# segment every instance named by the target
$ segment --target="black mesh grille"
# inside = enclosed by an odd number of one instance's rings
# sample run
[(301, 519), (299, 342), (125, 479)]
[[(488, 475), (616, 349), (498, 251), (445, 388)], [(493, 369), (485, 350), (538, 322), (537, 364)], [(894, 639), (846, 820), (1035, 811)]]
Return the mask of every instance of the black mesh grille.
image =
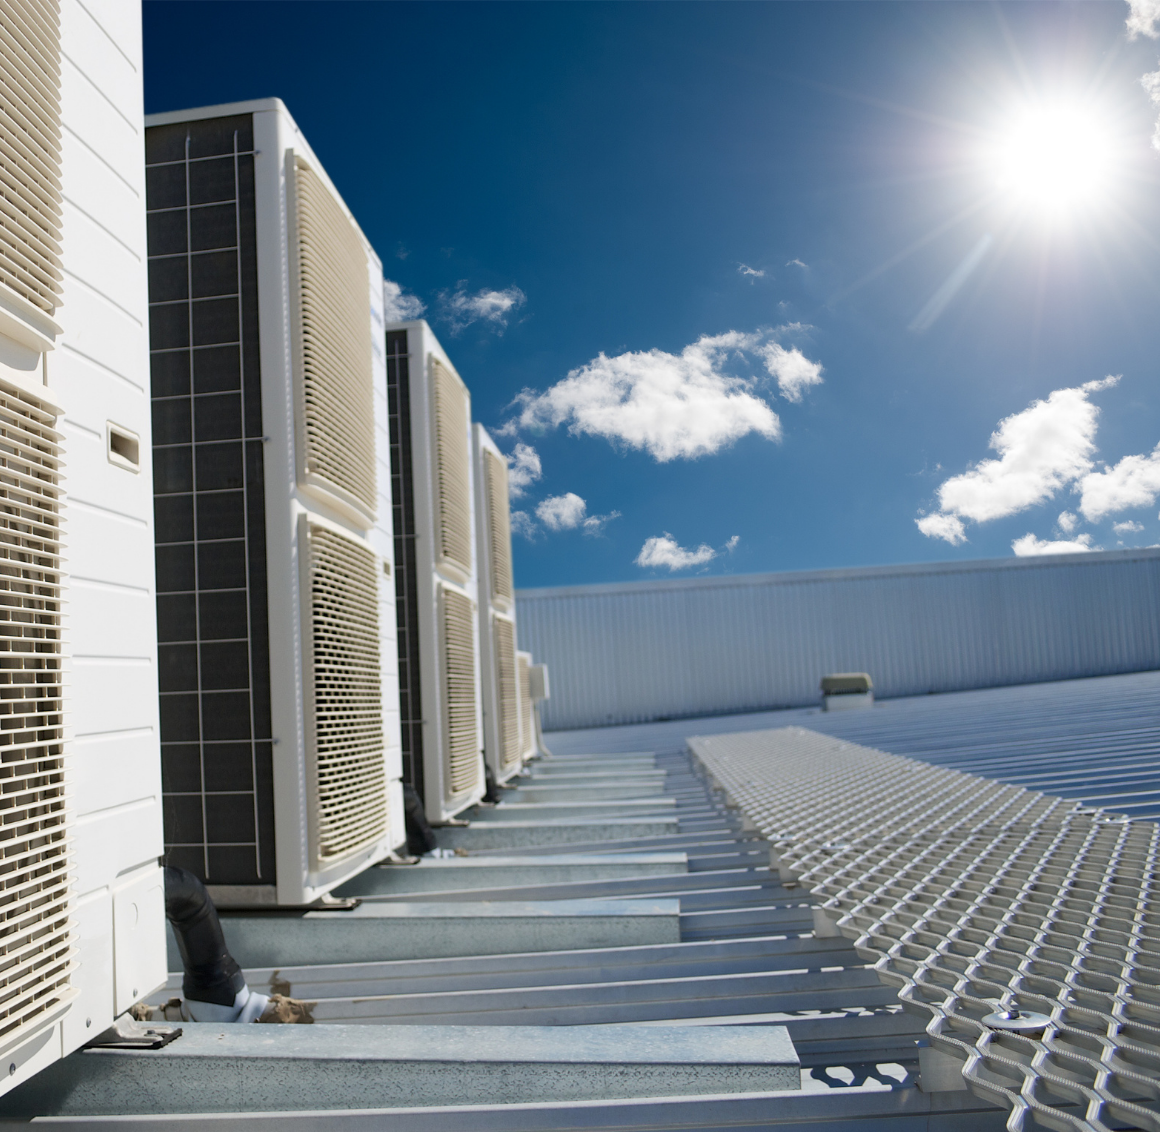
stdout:
[(275, 883), (273, 786), (270, 712), (263, 462), (258, 320), (252, 118), (243, 116), (153, 127), (146, 131), (147, 194), (161, 734), (166, 853), (168, 860), (217, 885)]
[(396, 583), (400, 698), (404, 779), (423, 797), (422, 707), (420, 689), (418, 606), (416, 587), (415, 533), (410, 415), (408, 337), (407, 331), (387, 331), (386, 344)]

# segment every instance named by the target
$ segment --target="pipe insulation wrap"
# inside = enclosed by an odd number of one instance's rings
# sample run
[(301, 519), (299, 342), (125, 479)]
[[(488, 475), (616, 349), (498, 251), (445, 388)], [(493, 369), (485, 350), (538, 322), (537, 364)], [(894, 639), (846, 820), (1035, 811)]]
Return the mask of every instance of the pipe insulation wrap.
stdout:
[[(251, 999), (265, 997), (249, 993), (241, 968), (229, 953), (215, 907), (200, 879), (187, 870), (167, 865), (164, 870), (166, 914), (172, 925), (184, 967), (183, 996), (187, 1003), (196, 1003), (199, 1009), (204, 1005), (214, 1005), (239, 1016)], [(233, 1020), (228, 1018), (198, 1018), (194, 1020), (217, 1021)]]

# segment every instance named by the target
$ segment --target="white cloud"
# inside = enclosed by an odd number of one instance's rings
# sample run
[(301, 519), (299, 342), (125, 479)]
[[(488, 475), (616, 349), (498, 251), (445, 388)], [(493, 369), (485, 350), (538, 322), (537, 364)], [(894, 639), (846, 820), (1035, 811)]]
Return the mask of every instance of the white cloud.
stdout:
[[(1160, 70), (1144, 74), (1140, 80), (1141, 84), (1147, 92), (1154, 107), (1160, 109)], [(1152, 144), (1154, 148), (1160, 149), (1160, 119), (1158, 119), (1152, 135)]]
[(740, 535), (733, 535), (726, 543), (724, 549), (727, 552), (731, 553), (737, 546), (740, 540)]
[(569, 492), (559, 496), (547, 497), (536, 506), (536, 516), (552, 531), (572, 529), (580, 525), (586, 517), (587, 507), (586, 501), (575, 493)]
[(716, 552), (704, 542), (693, 551), (682, 547), (666, 531), (662, 536), (647, 538), (634, 563), (642, 567), (664, 567), (672, 572), (706, 563), (716, 557)]
[(517, 443), (512, 453), (506, 457), (509, 467), (508, 485), (510, 497), (514, 499), (522, 497), (530, 485), (542, 477), (542, 462), (533, 446), (523, 443)]
[(1065, 510), (1058, 516), (1057, 523), (1059, 529), (1066, 533), (1071, 533), (1076, 527), (1079, 521), (1077, 516), (1072, 512)]
[(1126, 21), (1129, 39), (1135, 39), (1141, 34), (1151, 38), (1160, 38), (1160, 0), (1127, 0), (1130, 11)]
[(1080, 510), (1089, 521), (1096, 521), (1109, 514), (1137, 507), (1151, 506), (1160, 492), (1160, 444), (1148, 455), (1131, 455), (1123, 458), (1113, 467), (1105, 467), (1102, 472), (1093, 472), (1084, 476), (1079, 485), (1081, 493)]
[(1031, 532), (1012, 542), (1012, 549), (1017, 556), (1027, 556), (1086, 552), (1102, 549), (1091, 545), (1092, 537), (1087, 534), (1082, 534), (1072, 541), (1052, 541), (1040, 540)]
[(759, 278), (764, 277), (765, 273), (764, 269), (755, 269), (743, 263), (738, 265), (738, 272), (744, 276)]
[(482, 289), (472, 294), (467, 294), (465, 282), (460, 282), (454, 292), (441, 292), (440, 297), (442, 313), (451, 324), (453, 333), (458, 333), (473, 322), (480, 321), (488, 322), (501, 329), (506, 327), (509, 315), (526, 302), (526, 297), (520, 288), (514, 285), (501, 291)]
[(934, 513), (915, 520), (916, 524), (922, 533), (928, 537), (934, 537), (941, 538), (953, 545), (958, 545), (966, 541), (965, 529), (962, 521), (953, 515)]
[(952, 517), (982, 522), (1009, 516), (1049, 499), (1061, 488), (1090, 472), (1099, 409), (1088, 400), (1089, 395), (1116, 384), (1118, 377), (1112, 376), (1077, 387), (1053, 391), (1046, 400), (1034, 402), (1026, 409), (1002, 420), (988, 443), (1000, 458), (980, 461), (966, 472), (945, 481), (937, 491), (942, 516), (927, 516), (917, 522), (921, 531), (931, 537), (941, 537), (954, 544), (966, 537), (961, 526), (940, 520)]
[(594, 515), (586, 517), (582, 523), (583, 532), (586, 536), (595, 537), (601, 535), (605, 526), (610, 522), (621, 517), (621, 513), (615, 510), (605, 515)]
[(384, 310), (384, 318), (387, 323), (406, 321), (419, 318), (425, 312), (426, 306), (416, 295), (404, 294), (400, 285), (393, 281), (384, 279), (383, 284)]
[(512, 533), (522, 536), (530, 541), (534, 541), (538, 529), (534, 520), (528, 513), (522, 510), (515, 510), (510, 513), (510, 525)]
[(1112, 529), (1118, 535), (1141, 532), (1145, 529), (1144, 524), (1137, 521), (1129, 520), (1121, 522), (1114, 523)]
[(806, 264), (798, 258), (795, 258), (787, 261), (786, 266), (796, 265), (801, 268), (806, 269), (808, 265)]
[(767, 403), (755, 393), (753, 381), (724, 371), (730, 355), (759, 349), (763, 335), (730, 332), (716, 336), (704, 336), (677, 355), (656, 349), (646, 352), (628, 352), (611, 357), (602, 353), (541, 394), (527, 389), (519, 397), (519, 426), (535, 428), (567, 425), (571, 433), (600, 436), (649, 453), (659, 462), (713, 454), (753, 431), (773, 441), (781, 438), (780, 420)]
[(768, 372), (777, 379), (780, 393), (790, 402), (800, 403), (803, 389), (822, 383), (822, 364), (807, 359), (798, 348), (787, 350), (776, 342), (769, 342), (761, 350)]

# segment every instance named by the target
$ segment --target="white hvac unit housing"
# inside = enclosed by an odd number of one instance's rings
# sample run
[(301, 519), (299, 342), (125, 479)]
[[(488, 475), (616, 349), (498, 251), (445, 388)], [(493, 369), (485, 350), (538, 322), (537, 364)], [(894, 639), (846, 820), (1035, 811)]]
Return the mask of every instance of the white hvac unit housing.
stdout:
[(517, 652), (515, 595), (513, 578), (507, 460), (481, 424), (473, 425), (477, 563), (479, 600), (478, 605), (484, 745), (485, 757), (498, 784), (519, 773), (524, 757), (520, 703), (520, 686)]
[(108, 1028), (116, 1016), (165, 983), (165, 954), (156, 650), (151, 524), (147, 326), (143, 194), (140, 18), (137, 10), (115, 14), (67, 0), (0, 0), (0, 631), (0, 840), (4, 848), (0, 884), (0, 1092), (7, 1091)]
[(380, 262), (281, 101), (274, 99), (155, 115), (147, 119), (151, 332), (156, 483), (162, 738), (168, 860), (201, 876), (219, 905), (308, 905), (403, 842), (389, 459)]
[(386, 331), (387, 384), (390, 398), (399, 654), (400, 707), (406, 780), (418, 791), (430, 822), (445, 822), (481, 799), (486, 787), (483, 766), (474, 490), (469, 391), (424, 320), (388, 324)]

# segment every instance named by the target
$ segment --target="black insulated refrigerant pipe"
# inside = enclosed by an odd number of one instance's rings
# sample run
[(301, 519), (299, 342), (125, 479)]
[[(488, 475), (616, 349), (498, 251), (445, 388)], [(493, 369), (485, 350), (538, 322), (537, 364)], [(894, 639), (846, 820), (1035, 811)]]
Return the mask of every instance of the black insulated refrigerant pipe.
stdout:
[(204, 885), (196, 875), (179, 867), (166, 866), (164, 870), (166, 914), (173, 927), (184, 968), (183, 993), (185, 999), (231, 1007), (246, 984), (241, 968), (229, 953), (215, 907)]

